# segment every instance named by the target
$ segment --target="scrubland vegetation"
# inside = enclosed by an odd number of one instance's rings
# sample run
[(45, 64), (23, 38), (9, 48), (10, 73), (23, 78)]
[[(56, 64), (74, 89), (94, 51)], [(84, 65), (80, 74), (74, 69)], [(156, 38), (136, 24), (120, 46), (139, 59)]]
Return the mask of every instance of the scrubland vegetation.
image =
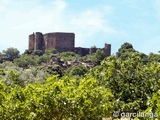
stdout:
[[(151, 53), (148, 55), (136, 51), (130, 43), (124, 43), (118, 50), (117, 54), (105, 58), (103, 51), (99, 50), (93, 55), (81, 56), (71, 52), (67, 52), (59, 53), (55, 50), (41, 51), (25, 51), (21, 56), (16, 48), (8, 48), (0, 53), (0, 117), (1, 120), (66, 120), (70, 119), (75, 120), (95, 120), (104, 118), (119, 119), (121, 116), (114, 117), (112, 114), (116, 111), (129, 113), (140, 112), (157, 114), (157, 116), (152, 118), (148, 117), (137, 117), (136, 119), (144, 120), (149, 119), (160, 119), (160, 67), (160, 54)], [(95, 66), (87, 67), (83, 64), (83, 61), (89, 61), (87, 65), (92, 63)], [(73, 66), (68, 64), (68, 61), (76, 61)]]

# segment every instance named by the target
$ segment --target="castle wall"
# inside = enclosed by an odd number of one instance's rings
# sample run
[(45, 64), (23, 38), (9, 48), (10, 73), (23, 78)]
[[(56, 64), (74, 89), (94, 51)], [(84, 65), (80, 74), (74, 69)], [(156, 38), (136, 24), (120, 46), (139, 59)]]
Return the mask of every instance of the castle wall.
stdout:
[(74, 41), (75, 37), (74, 33), (47, 33), (49, 34), (44, 34), (43, 36), (45, 43), (45, 47), (47, 50), (54, 49), (58, 50), (59, 51), (72, 51), (70, 50), (74, 49)]
[(90, 55), (91, 55), (96, 52), (98, 48), (90, 48)]
[(70, 49), (70, 50), (74, 48), (74, 41), (75, 37), (74, 33), (55, 33), (56, 39), (55, 44), (55, 48), (58, 49)]
[(83, 56), (84, 56), (90, 53), (90, 49), (89, 48), (85, 48), (78, 47), (74, 48), (74, 51), (72, 52), (76, 52), (75, 53), (80, 55)]
[(47, 33), (49, 34), (44, 34), (43, 36), (45, 44), (46, 51), (47, 50), (56, 49), (56, 37), (54, 33)]

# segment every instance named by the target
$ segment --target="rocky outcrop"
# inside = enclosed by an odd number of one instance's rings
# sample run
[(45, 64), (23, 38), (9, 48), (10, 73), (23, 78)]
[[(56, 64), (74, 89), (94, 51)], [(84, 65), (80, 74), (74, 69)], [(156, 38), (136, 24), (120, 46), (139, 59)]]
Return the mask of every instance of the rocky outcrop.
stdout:
[(87, 68), (89, 69), (96, 66), (97, 64), (96, 63), (89, 60), (74, 60), (64, 61), (59, 58), (55, 57), (51, 57), (51, 62), (50, 60), (49, 65), (55, 66), (59, 66), (60, 67), (64, 70), (65, 70), (70, 67), (74, 67), (79, 65), (83, 65)]

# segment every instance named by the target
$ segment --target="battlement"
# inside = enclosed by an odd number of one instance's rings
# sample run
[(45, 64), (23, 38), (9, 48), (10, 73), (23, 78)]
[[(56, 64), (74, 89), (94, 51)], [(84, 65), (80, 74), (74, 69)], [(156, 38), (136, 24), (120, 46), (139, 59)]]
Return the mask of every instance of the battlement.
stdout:
[[(31, 50), (35, 50), (33, 51), (40, 50), (46, 50), (55, 49), (60, 52), (63, 52), (70, 51), (74, 52), (83, 56), (84, 55), (91, 54), (95, 53), (97, 49), (101, 49), (99, 48), (89, 48), (75, 47), (75, 34), (73, 33), (61, 32), (57, 32), (42, 34), (41, 32), (37, 32), (30, 35), (29, 36), (29, 44), (28, 49)], [(105, 44), (105, 47), (100, 50), (103, 50), (105, 52), (106, 56), (110, 56), (111, 52), (111, 44)]]

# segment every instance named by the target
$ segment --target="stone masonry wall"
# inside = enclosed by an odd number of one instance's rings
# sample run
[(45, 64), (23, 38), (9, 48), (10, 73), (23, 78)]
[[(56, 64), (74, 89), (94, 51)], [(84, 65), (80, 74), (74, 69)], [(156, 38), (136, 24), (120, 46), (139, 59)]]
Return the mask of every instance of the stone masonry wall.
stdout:
[(47, 50), (52, 49), (66, 49), (70, 50), (74, 49), (74, 41), (75, 37), (74, 33), (47, 33), (49, 34), (44, 34), (45, 47)]
[(89, 54), (90, 50), (89, 48), (76, 47), (76, 49), (75, 47), (73, 53), (74, 51), (77, 55), (78, 54), (82, 56), (86, 56), (85, 55)]
[(62, 49), (60, 48), (65, 49), (70, 49), (70, 50), (74, 48), (74, 43), (75, 39), (74, 41), (75, 37), (74, 33), (55, 33), (56, 39), (55, 43), (56, 41), (55, 45), (56, 43), (56, 48), (58, 49)]
[(44, 34), (43, 37), (45, 42), (45, 46), (46, 50), (55, 49), (56, 49), (56, 45), (55, 42), (56, 44), (55, 40), (56, 42), (56, 37), (54, 33), (47, 33), (49, 34)]

